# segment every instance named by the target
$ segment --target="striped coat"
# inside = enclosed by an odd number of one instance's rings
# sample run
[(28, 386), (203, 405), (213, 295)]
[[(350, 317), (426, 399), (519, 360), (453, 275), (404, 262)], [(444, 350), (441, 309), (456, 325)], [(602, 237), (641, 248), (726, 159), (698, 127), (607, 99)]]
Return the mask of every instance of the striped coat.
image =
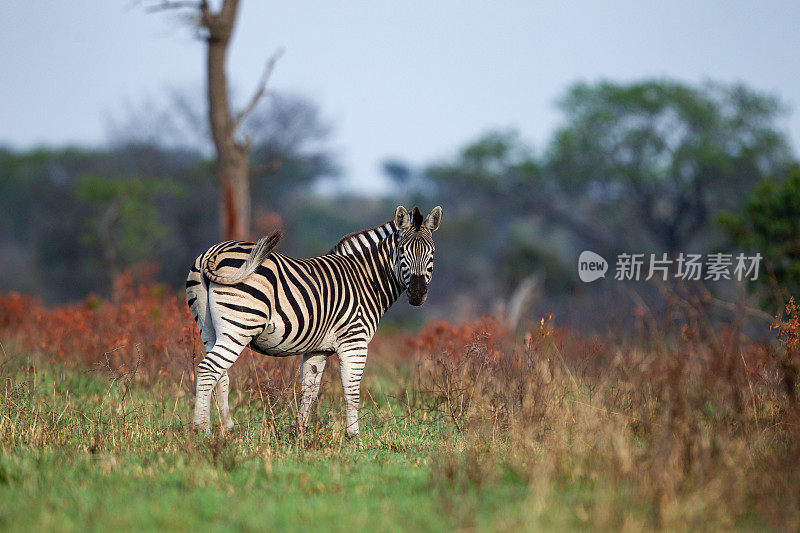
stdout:
[(223, 427), (230, 430), (233, 424), (227, 400), (229, 381), (227, 371), (247, 345), (257, 352), (270, 356), (303, 355), (301, 393), (298, 423), (300, 430), (305, 427), (311, 405), (317, 395), (327, 357), (336, 352), (339, 359), (346, 411), (346, 432), (349, 437), (357, 435), (361, 377), (366, 363), (368, 344), (375, 332), (380, 318), (404, 291), (408, 292), (409, 302), (418, 306), (424, 302), (432, 273), (434, 247), (432, 237), (441, 220), (441, 207), (434, 208), (424, 221), (417, 207), (410, 213), (398, 206), (394, 219), (380, 226), (345, 236), (328, 254), (308, 259), (295, 259), (274, 251), (281, 237), (277, 232), (255, 243), (231, 241), (215, 245), (196, 259), (187, 279), (187, 301), (198, 326), (207, 353), (198, 366), (197, 391), (194, 422), (199, 429), (208, 431), (211, 392), (215, 391)]

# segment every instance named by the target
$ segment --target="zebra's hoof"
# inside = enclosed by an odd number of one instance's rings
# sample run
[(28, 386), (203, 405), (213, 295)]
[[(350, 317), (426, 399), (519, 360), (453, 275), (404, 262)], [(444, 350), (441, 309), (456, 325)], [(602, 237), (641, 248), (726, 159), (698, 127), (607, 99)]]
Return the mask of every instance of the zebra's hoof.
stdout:
[(193, 428), (194, 432), (199, 435), (209, 436), (210, 434), (210, 428), (208, 424), (196, 423), (193, 426)]

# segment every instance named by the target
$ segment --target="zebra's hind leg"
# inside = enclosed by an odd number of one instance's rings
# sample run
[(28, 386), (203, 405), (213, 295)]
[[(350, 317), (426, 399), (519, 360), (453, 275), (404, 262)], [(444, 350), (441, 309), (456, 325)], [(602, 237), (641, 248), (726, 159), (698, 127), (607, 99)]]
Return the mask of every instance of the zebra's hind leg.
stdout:
[(318, 396), (321, 381), (323, 373), (327, 360), (327, 354), (308, 354), (303, 356), (301, 386), (301, 402), (298, 411), (297, 419), (298, 429), (298, 434), (302, 433), (306, 427), (311, 406)]
[[(232, 335), (225, 333), (218, 335), (214, 345), (197, 367), (197, 379), (194, 421), (195, 428), (201, 432), (208, 433), (210, 428), (210, 402), (213, 391), (222, 377), (226, 375), (226, 381), (224, 386), (225, 394), (219, 396), (220, 400), (224, 396), (225, 411), (229, 411), (227, 407), (227, 387), (228, 383), (226, 373), (241, 353), (248, 342), (249, 338), (238, 338)], [(222, 420), (224, 426), (226, 421)]]
[(214, 390), (214, 394), (219, 411), (220, 421), (223, 430), (228, 431), (232, 430), (234, 426), (234, 421), (231, 415), (228, 400), (229, 387), (230, 379), (227, 371), (225, 371), (220, 378), (217, 383)]

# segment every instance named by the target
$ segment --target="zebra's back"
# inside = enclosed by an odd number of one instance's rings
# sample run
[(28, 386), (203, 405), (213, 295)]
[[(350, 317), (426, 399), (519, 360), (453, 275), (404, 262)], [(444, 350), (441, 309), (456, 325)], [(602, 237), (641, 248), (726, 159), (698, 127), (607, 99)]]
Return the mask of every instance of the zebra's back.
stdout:
[[(215, 273), (221, 276), (231, 276), (243, 265), (255, 244), (248, 242), (231, 241), (214, 246), (197, 258), (187, 281), (187, 299), (200, 328), (213, 327), (217, 330), (236, 329), (238, 333), (249, 334), (254, 338), (249, 345), (261, 353), (278, 356), (312, 352), (332, 352), (341, 338), (357, 328), (370, 337), (375, 330), (362, 319), (373, 304), (360, 296), (367, 292), (364, 277), (359, 271), (357, 263), (350, 258), (333, 255), (326, 255), (308, 259), (298, 259), (272, 252), (247, 279), (234, 285), (222, 285), (209, 280), (203, 276), (204, 265), (212, 258)], [(203, 314), (203, 292), (205, 292), (207, 310)], [(203, 321), (197, 317), (211, 317)]]

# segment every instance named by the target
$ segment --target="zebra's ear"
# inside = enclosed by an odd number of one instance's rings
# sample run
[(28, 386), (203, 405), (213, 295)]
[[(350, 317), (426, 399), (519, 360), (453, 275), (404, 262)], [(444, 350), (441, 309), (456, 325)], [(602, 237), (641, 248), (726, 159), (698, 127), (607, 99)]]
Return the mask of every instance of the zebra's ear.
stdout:
[(427, 217), (424, 224), (431, 232), (436, 231), (439, 227), (441, 222), (442, 216), (442, 210), (441, 206), (435, 206), (431, 211)]
[(402, 230), (408, 229), (411, 224), (411, 219), (410, 215), (406, 209), (402, 206), (398, 206), (395, 213), (395, 223), (398, 228)]

